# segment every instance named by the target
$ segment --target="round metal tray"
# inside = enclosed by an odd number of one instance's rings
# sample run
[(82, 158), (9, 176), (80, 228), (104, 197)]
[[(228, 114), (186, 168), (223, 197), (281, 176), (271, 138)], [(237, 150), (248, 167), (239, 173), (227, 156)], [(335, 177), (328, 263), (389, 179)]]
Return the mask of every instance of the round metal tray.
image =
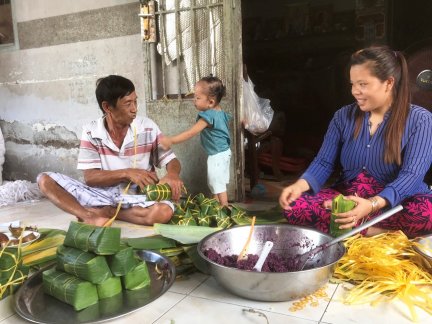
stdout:
[[(131, 313), (145, 306), (158, 298), (166, 292), (172, 285), (175, 279), (175, 267), (169, 259), (157, 253), (150, 251), (141, 250), (136, 253), (142, 260), (146, 261), (151, 278), (151, 282), (150, 286), (135, 290), (123, 290), (122, 293), (112, 297), (100, 300), (98, 303), (78, 312), (74, 310), (72, 306), (62, 302), (49, 295), (44, 294), (42, 284), (42, 270), (38, 271), (25, 282), (15, 294), (15, 307), (16, 313), (28, 321), (36, 323), (57, 323), (61, 320), (62, 324), (71, 323), (98, 323), (118, 318)], [(163, 270), (161, 275), (156, 270), (156, 264), (159, 271)]]

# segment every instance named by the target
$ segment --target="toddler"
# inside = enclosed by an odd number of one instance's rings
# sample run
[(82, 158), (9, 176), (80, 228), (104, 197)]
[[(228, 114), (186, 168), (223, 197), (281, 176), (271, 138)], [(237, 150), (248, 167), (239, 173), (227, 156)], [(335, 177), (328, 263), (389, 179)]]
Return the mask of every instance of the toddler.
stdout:
[(189, 129), (177, 135), (169, 137), (166, 136), (161, 139), (161, 145), (166, 149), (174, 145), (185, 141), (200, 133), (200, 137), (201, 143), (208, 155), (207, 164), (207, 177), (209, 187), (215, 199), (217, 199), (221, 205), (228, 206), (228, 200), (226, 188), (229, 181), (229, 168), (231, 155), (230, 144), (230, 137), (228, 123), (231, 118), (231, 115), (223, 111), (220, 106), (220, 102), (225, 93), (225, 87), (220, 79), (211, 75), (201, 79), (195, 84), (194, 93), (194, 105), (199, 112), (195, 124)]

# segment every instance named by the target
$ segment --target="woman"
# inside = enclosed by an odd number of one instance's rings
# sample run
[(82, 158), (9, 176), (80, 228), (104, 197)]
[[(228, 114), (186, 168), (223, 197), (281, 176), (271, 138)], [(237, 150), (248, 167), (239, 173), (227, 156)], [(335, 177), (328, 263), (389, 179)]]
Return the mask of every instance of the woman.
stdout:
[[(356, 202), (356, 207), (348, 212), (339, 214), (337, 221), (340, 225), (340, 229), (351, 228), (381, 213), (384, 210), (402, 203), (404, 209), (400, 212), (368, 229), (364, 234), (370, 236), (390, 230), (401, 230), (410, 237), (432, 233), (432, 192), (424, 180), (425, 175), (430, 167), (432, 159), (432, 114), (424, 108), (410, 104), (409, 80), (406, 61), (401, 53), (393, 51), (385, 46), (376, 46), (363, 49), (354, 53), (349, 63), (352, 92), (356, 102), (342, 108), (336, 112), (329, 126), (319, 153), (303, 175), (295, 183), (283, 189), (279, 201), (290, 224), (314, 227), (324, 232), (329, 232), (331, 199), (341, 193)], [(331, 188), (321, 189), (339, 162), (342, 169), (339, 180)]]

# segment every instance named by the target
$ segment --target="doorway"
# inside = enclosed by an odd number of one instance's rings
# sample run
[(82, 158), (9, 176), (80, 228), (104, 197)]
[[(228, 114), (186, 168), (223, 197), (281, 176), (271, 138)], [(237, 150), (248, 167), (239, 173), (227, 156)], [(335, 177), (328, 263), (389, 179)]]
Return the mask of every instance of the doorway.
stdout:
[(335, 111), (343, 105), (352, 102), (349, 85), (344, 69), (348, 58), (357, 45), (355, 34), (355, 1), (338, 0), (320, 1), (292, 1), (280, 0), (267, 2), (263, 11), (263, 2), (258, 0), (243, 0), (242, 4), (243, 50), (243, 60), (246, 66), (248, 75), (255, 85), (255, 92), (261, 97), (270, 99), (272, 108), (275, 112), (271, 130), (280, 140), (280, 152), (274, 151), (274, 139), (264, 140), (258, 149), (258, 158), (261, 176), (267, 177), (266, 173), (275, 176), (275, 168), (268, 168), (263, 160), (262, 155), (273, 157), (280, 155), (284, 160), (280, 163), (284, 177), (276, 176), (277, 180), (282, 180), (293, 175), (296, 176), (303, 171), (318, 151), (328, 124)]

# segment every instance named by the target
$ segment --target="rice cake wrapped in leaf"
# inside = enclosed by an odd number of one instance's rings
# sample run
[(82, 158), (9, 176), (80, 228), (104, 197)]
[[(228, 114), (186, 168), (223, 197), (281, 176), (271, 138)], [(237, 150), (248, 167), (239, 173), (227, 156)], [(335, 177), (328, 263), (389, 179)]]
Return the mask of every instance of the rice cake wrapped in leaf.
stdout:
[(172, 196), (172, 191), (170, 185), (166, 183), (164, 184), (156, 184), (146, 185), (142, 191), (142, 192), (146, 194), (148, 200), (150, 201), (154, 201), (171, 200)]
[(6, 272), (0, 272), (0, 288), (1, 286), (0, 295), (0, 300), (5, 297), (14, 293), (23, 283), (27, 279), (29, 271), (29, 268), (25, 266), (22, 266), (16, 269), (14, 267), (8, 270), (1, 270)]
[(44, 292), (64, 302), (73, 306), (76, 311), (78, 311), (97, 303), (98, 299), (97, 289), (95, 285), (89, 282), (76, 277), (70, 274), (52, 268), (43, 272), (43, 288)]
[(64, 242), (64, 245), (86, 251), (92, 252), (99, 255), (111, 255), (117, 252), (120, 246), (120, 228), (95, 226), (78, 222), (71, 222), (68, 229)]
[(151, 279), (150, 276), (147, 265), (145, 261), (142, 261), (132, 270), (124, 276), (120, 277), (122, 278), (123, 287), (128, 290), (134, 290), (142, 288), (150, 284)]
[(108, 257), (107, 258), (111, 271), (114, 276), (124, 276), (134, 268), (139, 262), (132, 247), (123, 247), (120, 251), (115, 254)]
[(22, 261), (19, 257), (18, 253), (20, 251), (19, 250), (15, 248), (3, 248), (5, 249), (0, 249), (0, 270), (6, 270), (10, 269), (16, 265), (21, 265)]
[[(119, 294), (113, 296), (109, 298), (101, 299), (99, 301), (99, 310), (100, 318), (107, 318), (113, 316), (113, 314), (116, 318), (123, 307), (124, 303), (124, 298), (123, 293), (119, 293)], [(117, 278), (120, 282), (120, 287), (121, 285), (121, 280), (118, 276)], [(127, 305), (130, 306), (130, 304)]]
[(100, 299), (108, 298), (118, 294), (122, 291), (122, 286), (120, 277), (110, 277), (101, 283), (96, 285), (99, 298)]
[(224, 228), (228, 228), (233, 225), (232, 224), (231, 220), (227, 213), (226, 213), (224, 209), (221, 209), (216, 216), (216, 219), (217, 227)]
[(113, 276), (111, 272), (105, 257), (96, 255), (96, 254), (89, 252), (85, 252), (71, 247), (59, 246), (57, 250), (57, 269), (71, 274), (95, 284), (98, 284)]

